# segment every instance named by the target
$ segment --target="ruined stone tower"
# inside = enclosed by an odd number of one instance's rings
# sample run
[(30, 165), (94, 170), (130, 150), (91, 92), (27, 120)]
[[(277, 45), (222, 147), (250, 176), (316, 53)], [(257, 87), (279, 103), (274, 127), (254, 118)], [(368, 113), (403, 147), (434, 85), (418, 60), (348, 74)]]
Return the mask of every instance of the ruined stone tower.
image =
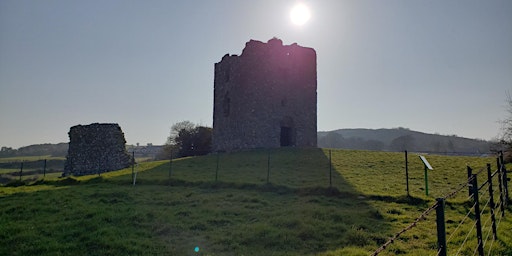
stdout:
[(265, 43), (251, 39), (246, 45), (240, 56), (226, 54), (219, 63), (215, 63), (214, 98), (213, 134), (213, 151), (229, 151), (256, 148), (298, 147), (317, 147), (317, 88), (316, 53), (314, 49), (299, 46), (295, 43), (291, 45), (283, 45), (281, 40), (274, 38)]
[(64, 176), (71, 175), (81, 176), (79, 175), (96, 174), (125, 168), (130, 165), (131, 159), (130, 155), (126, 152), (124, 134), (118, 124), (103, 124), (96, 123), (88, 125), (79, 125), (71, 127), (69, 133), (70, 142), (66, 159), (64, 172)]

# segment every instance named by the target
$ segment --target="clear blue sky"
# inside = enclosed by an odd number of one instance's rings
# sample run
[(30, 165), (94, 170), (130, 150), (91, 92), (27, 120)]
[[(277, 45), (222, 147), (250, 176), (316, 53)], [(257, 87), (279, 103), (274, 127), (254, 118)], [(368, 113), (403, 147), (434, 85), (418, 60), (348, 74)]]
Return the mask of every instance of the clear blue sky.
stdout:
[(74, 125), (101, 122), (119, 123), (129, 144), (142, 143), (164, 144), (173, 123), (185, 120), (212, 126), (214, 63), (219, 62), (225, 53), (240, 54), (246, 42), (253, 39), (265, 42), (275, 36), (287, 43), (316, 48), (318, 61), (318, 129), (323, 131), (341, 128), (381, 128), (404, 127), (425, 132), (445, 134), (474, 138), (491, 139), (499, 133), (499, 121), (505, 114), (505, 93), (512, 90), (512, 1), (433, 0), (429, 1), (412, 0), (304, 1), (311, 9), (311, 19), (302, 27), (290, 23), (289, 12), (296, 1), (206, 1), (169, 1), (94, 0), (88, 1), (58, 0), (1, 0), (0, 5), (0, 146), (18, 147), (33, 144), (67, 142), (69, 128)]

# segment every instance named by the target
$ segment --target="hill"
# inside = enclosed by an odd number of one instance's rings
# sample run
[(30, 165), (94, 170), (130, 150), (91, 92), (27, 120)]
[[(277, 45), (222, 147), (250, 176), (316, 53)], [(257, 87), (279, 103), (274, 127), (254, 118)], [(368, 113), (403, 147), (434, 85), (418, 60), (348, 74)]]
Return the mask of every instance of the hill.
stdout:
[(331, 131), (318, 132), (318, 146), (326, 148), (334, 148), (387, 151), (401, 151), (406, 150), (414, 152), (429, 152), (447, 154), (470, 155), (478, 155), (490, 153), (492, 143), (487, 141), (460, 137), (453, 135), (449, 136), (445, 135), (431, 134), (415, 131), (404, 128), (395, 128), (393, 129), (342, 129)]
[[(272, 151), (262, 150), (179, 159), (172, 161), (145, 162), (135, 167), (137, 184), (133, 185), (131, 169), (75, 178), (47, 179), (28, 186), (0, 187), (0, 255), (325, 255), (368, 255), (394, 235), (412, 222), (439, 197), (453, 191), (466, 182), (466, 163), (476, 169), (495, 162), (493, 158), (428, 155), (428, 159), (435, 169), (429, 176), (431, 194), (427, 197), (423, 188), (423, 168), (420, 159), (411, 155), (409, 169), (411, 197), (405, 197), (403, 153), (310, 149), (281, 149)], [(467, 220), (461, 227), (457, 226), (471, 207), (466, 200), (468, 194), (466, 189), (450, 198), (446, 208), (447, 231), (452, 239), (447, 243), (451, 254), (459, 249), (461, 255), (473, 254), (476, 241), (473, 220)], [(404, 234), (379, 255), (432, 255), (436, 253), (435, 213), (423, 217), (415, 227)], [(498, 226), (498, 242), (485, 244), (485, 250), (497, 255), (509, 255), (512, 250), (512, 219), (509, 208)], [(488, 219), (488, 211), (482, 219)]]
[(0, 157), (6, 157), (29, 156), (43, 156), (62, 157), (66, 156), (68, 148), (68, 143), (63, 143), (53, 144), (48, 143), (44, 144), (36, 144), (18, 148), (20, 149), (15, 149), (8, 147), (2, 147), (0, 150)]
[[(64, 157), (67, 155), (68, 147), (68, 143), (61, 143), (53, 144), (47, 143), (45, 144), (37, 144), (21, 147), (19, 149), (15, 149), (8, 147), (2, 147), (0, 150), (0, 158), (24, 157), (33, 156), (43, 156), (60, 157)], [(154, 159), (162, 150), (163, 146), (157, 145), (148, 144), (146, 145), (126, 145), (127, 152), (135, 152), (135, 157), (142, 158), (142, 157)]]

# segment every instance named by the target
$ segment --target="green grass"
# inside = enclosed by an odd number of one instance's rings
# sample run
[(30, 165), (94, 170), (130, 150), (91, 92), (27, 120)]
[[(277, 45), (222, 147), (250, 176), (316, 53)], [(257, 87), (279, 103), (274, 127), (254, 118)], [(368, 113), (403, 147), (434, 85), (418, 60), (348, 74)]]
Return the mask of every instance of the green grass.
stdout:
[[(169, 161), (145, 162), (137, 165), (137, 184), (132, 186), (130, 168), (105, 174), (67, 178), (48, 178), (29, 186), (0, 187), (0, 255), (331, 255), (368, 255), (393, 235), (411, 223), (439, 197), (451, 191), (466, 179), (466, 163), (476, 170), (488, 163), (496, 163), (493, 158), (426, 156), (434, 168), (429, 174), (429, 196), (425, 195), (422, 163), (416, 155), (409, 154), (410, 198), (406, 197), (403, 153), (333, 150), (332, 189), (329, 189), (329, 155), (327, 150), (314, 149), (306, 150), (287, 149), (270, 151), (270, 185), (267, 181), (269, 151), (262, 150), (173, 160), (172, 170)], [(379, 255), (436, 255), (435, 211)], [(465, 201), (467, 190), (463, 190), (447, 203), (446, 214), (448, 237), (471, 207)], [(492, 255), (509, 255), (512, 250), (512, 216), (509, 208), (499, 226), (498, 240), (493, 243)], [(468, 223), (462, 226), (448, 243), (448, 252), (454, 255), (471, 227)], [(472, 254), (476, 239), (471, 235), (462, 249), (460, 255)], [(200, 249), (199, 254), (193, 251), (197, 245)], [(490, 246), (490, 240), (486, 245), (486, 254)]]

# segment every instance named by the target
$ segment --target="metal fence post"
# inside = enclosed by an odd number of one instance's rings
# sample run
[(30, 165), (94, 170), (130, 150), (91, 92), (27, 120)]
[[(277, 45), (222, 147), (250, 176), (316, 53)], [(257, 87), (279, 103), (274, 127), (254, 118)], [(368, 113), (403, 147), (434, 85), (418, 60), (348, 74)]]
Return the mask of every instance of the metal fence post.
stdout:
[(487, 164), (488, 184), (488, 188), (490, 199), (490, 209), (492, 225), (493, 239), (496, 240), (497, 240), (496, 220), (495, 217), (495, 205), (493, 196), (493, 192), (492, 175), (491, 164)]
[(169, 175), (168, 174), (169, 178), (168, 176), (169, 187), (171, 184), (172, 171), (173, 163), (173, 159), (172, 150), (171, 148), (170, 155), (170, 160)]
[(481, 215), (479, 201), (478, 184), (477, 179), (477, 175), (473, 173), (472, 177), (472, 181), (473, 197), (475, 204), (475, 211), (476, 227), (478, 246), (478, 251), (480, 256), (483, 256), (484, 254), (483, 244), (482, 233)]
[(47, 164), (47, 160), (45, 159), (44, 159), (43, 174), (43, 179), (45, 177)]
[(437, 234), (438, 240), (438, 255), (442, 256), (446, 256), (447, 254), (446, 236), (445, 221), (444, 210), (445, 202), (444, 198), (437, 198), (436, 217)]
[[(469, 183), (471, 182), (469, 180), (471, 179), (472, 175), (472, 169), (468, 164), (467, 168), (468, 182)], [(471, 186), (467, 186), (469, 187), (469, 196), (472, 196), (472, 190)], [(470, 184), (468, 184), (470, 185), (472, 184)]]
[(23, 160), (20, 165), (20, 168), (19, 181), (23, 180), (22, 179), (23, 165)]
[(270, 171), (270, 162), (271, 154), (269, 149), (267, 157), (267, 184), (269, 183)]
[(332, 188), (332, 161), (331, 150), (329, 150), (329, 188)]
[(219, 164), (219, 154), (217, 151), (216, 156), (216, 167), (215, 182), (219, 181), (218, 180), (218, 176)]
[(503, 151), (500, 151), (499, 157), (500, 159), (502, 174), (503, 182), (504, 194), (505, 198), (504, 202), (507, 206), (509, 201), (510, 203), (510, 199), (508, 189), (508, 184), (507, 171), (505, 165), (503, 153)]
[(410, 197), (409, 187), (409, 183), (408, 166), (408, 153), (406, 149), (405, 152), (405, 164), (406, 180), (406, 184), (407, 196)]
[(500, 159), (498, 156), (496, 159), (497, 161), (498, 170), (497, 168), (498, 174), (498, 183), (499, 191), (500, 199), (499, 197), (500, 203), (501, 218), (502, 217), (504, 217), (505, 209), (505, 205), (504, 201), (505, 201), (503, 188), (502, 179), (503, 181), (502, 175), (502, 171)]
[(134, 168), (135, 164), (134, 151), (132, 151), (132, 184), (134, 181)]

